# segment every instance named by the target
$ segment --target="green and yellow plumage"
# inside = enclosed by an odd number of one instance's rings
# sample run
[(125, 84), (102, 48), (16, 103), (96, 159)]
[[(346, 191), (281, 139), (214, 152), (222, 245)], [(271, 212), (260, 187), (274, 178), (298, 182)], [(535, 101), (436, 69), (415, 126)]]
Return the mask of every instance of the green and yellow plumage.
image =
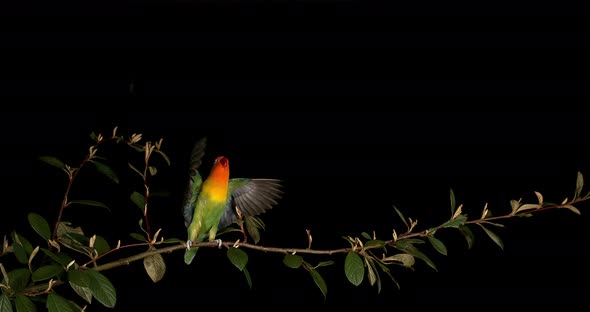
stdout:
[(206, 140), (202, 138), (194, 147), (191, 156), (190, 177), (183, 208), (183, 213), (188, 232), (187, 250), (185, 254), (185, 263), (190, 265), (197, 251), (197, 247), (189, 248), (191, 242), (201, 242), (207, 237), (210, 241), (215, 239), (217, 231), (231, 225), (237, 218), (236, 210), (246, 217), (255, 216), (264, 212), (277, 204), (276, 200), (282, 196), (280, 180), (271, 179), (260, 179), (238, 178), (229, 179), (229, 160), (223, 156), (217, 157), (207, 179), (203, 181), (198, 171), (204, 152)]

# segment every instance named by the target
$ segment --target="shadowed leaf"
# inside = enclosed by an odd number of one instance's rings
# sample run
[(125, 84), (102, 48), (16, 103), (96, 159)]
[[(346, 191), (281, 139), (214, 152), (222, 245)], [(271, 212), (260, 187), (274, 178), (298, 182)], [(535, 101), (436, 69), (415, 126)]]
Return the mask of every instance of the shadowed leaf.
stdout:
[(11, 312), (13, 311), (11, 302), (7, 295), (7, 293), (2, 293), (4, 294), (0, 295), (0, 312)]
[(32, 274), (32, 280), (36, 282), (46, 280), (55, 277), (60, 274), (63, 270), (63, 266), (56, 264), (52, 264), (48, 265), (42, 266), (35, 270)]
[(327, 293), (327, 286), (324, 279), (323, 278), (319, 273), (318, 271), (314, 269), (310, 269), (309, 271), (316, 285), (321, 291), (324, 297), (324, 299), (326, 299)]
[(64, 169), (65, 167), (64, 163), (58, 159), (54, 157), (50, 156), (42, 156), (38, 158), (40, 159), (40, 160), (50, 165), (60, 169)]
[(143, 213), (143, 211), (146, 203), (144, 195), (141, 194), (136, 191), (134, 191), (130, 196), (131, 201), (138, 207), (140, 208)]
[(73, 200), (68, 203), (72, 204), (76, 204), (92, 206), (103, 208), (110, 212), (111, 211), (109, 207), (105, 204), (101, 202), (93, 200)]
[(299, 268), (301, 266), (303, 262), (303, 258), (301, 256), (290, 254), (286, 254), (283, 259), (283, 263), (288, 267), (293, 268)]
[(146, 242), (147, 242), (147, 241), (146, 237), (141, 234), (137, 233), (130, 233), (130, 236), (135, 239), (139, 241)]
[(472, 248), (474, 241), (474, 235), (470, 228), (466, 225), (463, 225), (458, 228), (465, 238), (468, 246), (467, 248), (470, 249)]
[(75, 312), (75, 311), (66, 299), (60, 296), (53, 292), (48, 295), (47, 299), (46, 306), (49, 312)]
[(504, 248), (503, 242), (499, 236), (493, 232), (482, 225), (480, 224), (478, 224), (493, 241), (503, 250)]
[(444, 255), (447, 255), (447, 249), (443, 242), (433, 236), (428, 236), (428, 239), (431, 244), (434, 248), (436, 250), (440, 253)]
[(238, 248), (237, 248), (232, 247), (227, 250), (227, 256), (232, 263), (233, 264), (234, 264), (241, 272), (246, 265), (248, 261), (248, 257), (247, 253), (242, 250)]
[(246, 279), (248, 285), (251, 290), (252, 288), (252, 282), (250, 274), (247, 268), (245, 266), (242, 271), (244, 272), (244, 275)]
[(451, 211), (451, 215), (452, 217), (455, 213), (456, 207), (456, 201), (454, 192), (452, 188), (450, 190), (450, 201)]
[(21, 294), (16, 294), (15, 300), (14, 301), (16, 309), (16, 312), (36, 312), (37, 310), (35, 304), (28, 297)]
[(410, 227), (406, 220), (401, 211), (397, 209), (398, 208), (394, 206), (396, 205), (393, 206), (396, 212), (408, 229)]
[(101, 236), (97, 235), (94, 243), (94, 247), (98, 253), (100, 255), (105, 253), (109, 251), (110, 249), (110, 247), (107, 241)]
[(97, 161), (92, 161), (96, 167), (97, 171), (99, 172), (108, 178), (112, 181), (117, 184), (119, 184), (119, 179), (115, 172), (107, 165)]
[[(15, 291), (19, 291), (23, 289), (28, 285), (31, 273), (28, 269), (24, 268), (19, 268), (11, 271), (7, 273), (9, 281), (8, 285)], [(6, 285), (6, 282), (3, 278), (1, 283)]]
[(28, 215), (28, 219), (29, 223), (34, 230), (36, 232), (43, 238), (48, 241), (51, 237), (51, 232), (50, 227), (48, 223), (41, 215), (34, 213), (29, 213)]

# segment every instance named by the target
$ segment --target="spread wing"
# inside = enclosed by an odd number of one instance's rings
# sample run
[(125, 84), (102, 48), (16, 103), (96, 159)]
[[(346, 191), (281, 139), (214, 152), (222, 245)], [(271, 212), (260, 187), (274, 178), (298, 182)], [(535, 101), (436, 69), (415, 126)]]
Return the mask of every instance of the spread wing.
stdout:
[(183, 203), (183, 208), (184, 224), (188, 227), (192, 220), (194, 210), (196, 206), (196, 202), (198, 197), (202, 182), (202, 178), (198, 171), (198, 169), (202, 162), (202, 159), (205, 153), (206, 141), (206, 136), (195, 143), (190, 156), (189, 177), (189, 181), (185, 193)]
[(257, 179), (235, 178), (229, 180), (228, 191), (230, 195), (220, 222), (218, 228), (222, 229), (230, 225), (236, 220), (237, 216), (235, 209), (239, 209), (240, 213), (246, 216), (255, 216), (263, 213), (272, 208), (277, 204), (277, 200), (281, 198), (283, 193), (281, 189), (281, 181), (276, 179)]

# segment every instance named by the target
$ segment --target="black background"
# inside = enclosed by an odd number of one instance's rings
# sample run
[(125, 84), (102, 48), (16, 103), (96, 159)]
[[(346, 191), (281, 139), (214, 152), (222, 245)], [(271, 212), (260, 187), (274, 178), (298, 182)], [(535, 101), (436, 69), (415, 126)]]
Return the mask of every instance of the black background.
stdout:
[[(188, 156), (193, 143), (204, 135), (210, 139), (203, 170), (207, 171), (214, 156), (227, 155), (233, 177), (271, 177), (285, 180), (285, 196), (277, 207), (262, 217), (267, 225), (261, 244), (272, 246), (306, 247), (305, 229), (311, 230), (316, 248), (345, 247), (341, 236), (374, 231), (386, 238), (403, 228), (391, 205), (395, 205), (424, 228), (443, 222), (449, 217), (448, 191), (452, 187), (470, 217), (478, 217), (486, 201), (495, 215), (508, 212), (510, 199), (534, 200), (533, 191), (541, 191), (550, 202), (573, 196), (577, 171), (588, 172), (586, 145), (587, 46), (581, 7), (540, 3), (522, 5), (446, 3), (311, 2), (152, 2), (146, 3), (18, 3), (4, 11), (2, 101), (8, 107), (25, 109), (15, 113), (2, 112), (4, 197), (0, 233), (27, 232), (26, 213), (34, 210), (54, 221), (66, 180), (57, 171), (37, 161), (39, 155), (53, 155), (73, 165), (85, 155), (91, 131), (107, 134), (117, 125), (121, 134), (143, 133), (148, 140), (164, 139), (164, 149), (173, 161), (169, 168), (160, 162), (160, 172), (153, 179), (154, 187), (170, 190), (170, 196), (153, 202), (152, 228), (162, 227), (163, 236), (185, 239), (180, 206), (186, 180)], [(163, 280), (153, 285), (139, 263), (107, 272), (118, 290), (117, 311), (179, 309), (187, 305), (281, 309), (286, 307), (381, 306), (386, 308), (493, 305), (587, 305), (587, 212), (583, 203), (580, 217), (568, 211), (549, 211), (528, 219), (508, 220), (505, 228), (496, 230), (506, 243), (503, 252), (476, 227), (476, 245), (468, 251), (464, 239), (453, 230), (439, 233), (449, 249), (447, 258), (426, 247), (425, 251), (440, 268), (436, 273), (420, 261), (415, 272), (399, 270), (394, 273), (402, 289), (385, 280), (381, 295), (365, 283), (357, 288), (347, 282), (342, 270), (343, 257), (335, 256), (336, 265), (320, 269), (329, 286), (326, 302), (308, 274), (283, 267), (278, 255), (251, 252), (249, 266), (255, 289), (249, 290), (244, 279), (219, 250), (203, 249), (190, 267), (183, 264), (181, 253), (164, 255), (169, 270)], [(112, 244), (136, 229), (137, 210), (127, 199), (130, 192), (141, 187), (126, 168), (126, 160), (112, 154), (109, 160), (125, 182), (117, 186), (91, 172), (80, 176), (78, 195), (107, 201), (113, 212), (83, 208), (66, 212), (66, 218), (81, 220), (93, 214), (86, 231), (103, 234)], [(310, 256), (310, 262), (328, 259)], [(101, 311), (97, 302), (89, 310)]]

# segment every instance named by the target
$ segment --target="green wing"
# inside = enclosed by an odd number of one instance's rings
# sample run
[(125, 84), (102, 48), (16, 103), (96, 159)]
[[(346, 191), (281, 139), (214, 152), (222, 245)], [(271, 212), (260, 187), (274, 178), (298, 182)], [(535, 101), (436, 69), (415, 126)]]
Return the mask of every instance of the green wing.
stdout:
[(201, 176), (198, 171), (198, 169), (202, 163), (202, 159), (205, 153), (206, 141), (206, 137), (204, 137), (195, 144), (193, 148), (190, 156), (189, 177), (189, 181), (185, 193), (183, 203), (183, 213), (185, 226), (188, 227), (192, 220), (194, 210), (196, 206), (196, 203), (200, 190), (203, 181)]
[(283, 193), (281, 189), (282, 188), (281, 181), (276, 179), (257, 179), (235, 178), (229, 180), (228, 189), (228, 200), (223, 214), (219, 224), (218, 228), (222, 229), (232, 224), (237, 219), (236, 208), (245, 216), (255, 216), (263, 213), (272, 208), (277, 204), (277, 200), (281, 198)]

